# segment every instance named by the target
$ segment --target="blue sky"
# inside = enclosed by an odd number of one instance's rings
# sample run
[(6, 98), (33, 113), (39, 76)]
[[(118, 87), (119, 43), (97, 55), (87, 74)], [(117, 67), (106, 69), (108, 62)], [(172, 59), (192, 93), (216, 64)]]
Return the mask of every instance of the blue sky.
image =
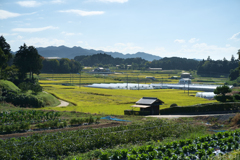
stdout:
[(214, 60), (226, 58), (229, 60), (233, 54), (237, 58), (237, 52), (240, 47), (240, 0), (37, 0), (33, 1), (13, 0), (0, 0), (0, 32), (11, 46), (12, 51), (17, 51), (23, 43), (37, 47), (58, 46), (64, 45), (69, 47), (78, 46), (88, 49), (92, 49), (108, 51), (117, 51), (125, 54), (128, 53), (144, 52), (163, 57), (171, 57), (173, 56), (191, 58), (205, 59), (209, 56)]

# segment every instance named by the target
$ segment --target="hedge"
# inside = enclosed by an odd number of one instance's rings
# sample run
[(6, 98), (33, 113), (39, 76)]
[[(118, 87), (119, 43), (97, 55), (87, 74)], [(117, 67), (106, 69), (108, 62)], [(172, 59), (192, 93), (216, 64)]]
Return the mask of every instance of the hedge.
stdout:
[(150, 115), (151, 114), (150, 111), (138, 111), (128, 110), (124, 110), (124, 115)]
[(196, 105), (193, 106), (177, 107), (162, 109), (160, 110), (160, 114), (162, 115), (179, 114), (197, 114), (206, 112), (207, 113), (211, 113), (226, 112), (230, 113), (232, 112), (236, 112), (240, 111), (240, 102), (227, 102), (223, 103), (212, 103)]

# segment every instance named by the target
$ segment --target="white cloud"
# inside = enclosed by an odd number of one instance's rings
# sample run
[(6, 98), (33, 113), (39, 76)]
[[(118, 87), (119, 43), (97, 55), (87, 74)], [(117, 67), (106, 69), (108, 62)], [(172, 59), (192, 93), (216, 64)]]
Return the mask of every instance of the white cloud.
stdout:
[(19, 1), (16, 3), (23, 7), (36, 7), (41, 5), (42, 4), (36, 1)]
[(9, 12), (4, 10), (0, 10), (0, 19), (4, 19), (16, 17), (21, 16), (21, 14), (17, 13)]
[(29, 46), (32, 45), (36, 47), (40, 47), (55, 46), (60, 46), (65, 44), (65, 41), (60, 39), (53, 39), (43, 38), (39, 38), (35, 37), (37, 38), (32, 38), (24, 40), (22, 41), (25, 43)]
[(0, 35), (7, 36), (14, 36), (18, 34), (16, 33), (0, 33)]
[(65, 32), (61, 32), (61, 34), (64, 34), (66, 36), (70, 36), (79, 35), (83, 35), (80, 33), (73, 33)]
[(173, 41), (176, 43), (185, 43), (185, 40), (181, 39), (177, 39)]
[(199, 39), (193, 38), (192, 38), (187, 42), (192, 43), (194, 43), (198, 41), (199, 41)]
[(23, 39), (23, 37), (19, 35), (18, 34), (17, 39)]
[(12, 31), (21, 32), (28, 32), (29, 33), (38, 32), (50, 29), (57, 29), (57, 27), (49, 26), (45, 27), (39, 28), (16, 28), (12, 29)]
[(64, 0), (52, 0), (51, 3), (59, 4), (64, 3)]
[(87, 11), (79, 10), (72, 9), (68, 10), (62, 10), (58, 12), (70, 13), (74, 13), (77, 14), (81, 16), (86, 16), (99, 15), (104, 14), (104, 11)]
[[(181, 53), (185, 55), (190, 55), (194, 57), (194, 56), (198, 58), (199, 57), (203, 57), (207, 58), (207, 56), (209, 56), (214, 59), (222, 59), (223, 57), (230, 58), (230, 56), (235, 54), (236, 53), (237, 53), (238, 48), (229, 46), (225, 47), (221, 47), (214, 45), (209, 45), (205, 43), (198, 43), (193, 45), (190, 47), (186, 48), (182, 48), (176, 53)], [(227, 54), (228, 56), (228, 57), (226, 56)]]
[(129, 1), (127, 0), (98, 0), (96, 1), (105, 2), (112, 2), (110, 3), (114, 2), (119, 3), (124, 3)]
[(235, 34), (229, 39), (231, 39), (240, 40), (240, 32), (239, 32)]

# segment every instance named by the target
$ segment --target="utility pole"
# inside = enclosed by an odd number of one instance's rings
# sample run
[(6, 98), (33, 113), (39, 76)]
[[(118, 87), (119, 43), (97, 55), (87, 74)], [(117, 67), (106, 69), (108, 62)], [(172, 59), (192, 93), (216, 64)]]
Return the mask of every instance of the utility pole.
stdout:
[(184, 83), (184, 94), (185, 92), (185, 81)]
[(189, 80), (188, 82), (188, 96), (189, 94)]
[(127, 75), (127, 90), (128, 88), (128, 73)]
[(137, 74), (138, 84), (138, 91), (139, 89), (139, 79)]
[(162, 89), (163, 87), (163, 76), (162, 78)]
[(52, 81), (53, 79), (53, 69), (52, 71)]

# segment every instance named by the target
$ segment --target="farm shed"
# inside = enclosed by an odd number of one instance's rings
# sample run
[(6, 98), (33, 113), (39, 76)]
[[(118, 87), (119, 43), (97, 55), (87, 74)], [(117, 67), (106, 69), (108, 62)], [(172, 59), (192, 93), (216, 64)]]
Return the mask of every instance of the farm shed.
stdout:
[(192, 75), (189, 73), (182, 73), (181, 76), (181, 78), (188, 78), (192, 79)]
[(147, 112), (151, 115), (159, 115), (159, 105), (163, 105), (161, 104), (165, 103), (157, 98), (151, 97), (144, 97), (142, 98), (136, 102), (136, 104), (131, 106), (131, 107), (135, 107), (140, 108), (140, 113), (141, 111), (143, 112)]

